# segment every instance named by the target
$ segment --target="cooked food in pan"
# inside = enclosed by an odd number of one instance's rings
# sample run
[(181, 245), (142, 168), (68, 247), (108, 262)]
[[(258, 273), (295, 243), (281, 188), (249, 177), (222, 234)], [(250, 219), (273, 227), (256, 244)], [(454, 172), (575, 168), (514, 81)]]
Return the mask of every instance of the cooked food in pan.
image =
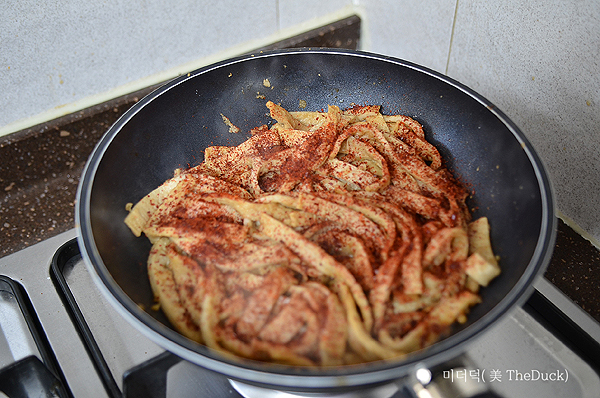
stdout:
[(333, 105), (323, 112), (290, 112), (271, 102), (266, 103), (275, 124), (254, 128), (249, 139), (236, 147), (214, 146), (206, 148), (204, 161), (194, 168), (176, 170), (173, 177), (141, 199), (131, 210), (124, 221), (136, 236), (145, 235), (153, 244), (148, 260), (148, 274), (157, 302), (175, 328), (187, 337), (221, 352), (252, 359), (302, 366), (336, 366), (398, 357), (430, 345), (445, 335), (455, 322), (464, 322), (471, 307), (481, 301), (478, 291), (501, 272), (491, 246), (487, 218), (472, 220), (465, 202), (469, 193), (445, 167), (437, 149), (427, 141), (421, 124), (406, 116), (381, 114), (379, 106), (354, 106), (344, 111)]

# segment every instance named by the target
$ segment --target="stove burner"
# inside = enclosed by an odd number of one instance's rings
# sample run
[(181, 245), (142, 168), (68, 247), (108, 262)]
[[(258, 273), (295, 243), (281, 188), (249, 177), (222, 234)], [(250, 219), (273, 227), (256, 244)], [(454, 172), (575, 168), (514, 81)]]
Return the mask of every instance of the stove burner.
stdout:
[(394, 383), (387, 384), (380, 386), (358, 391), (337, 393), (314, 393), (292, 392), (280, 391), (259, 387), (233, 380), (229, 380), (230, 384), (235, 388), (235, 390), (245, 398), (393, 398), (400, 388)]

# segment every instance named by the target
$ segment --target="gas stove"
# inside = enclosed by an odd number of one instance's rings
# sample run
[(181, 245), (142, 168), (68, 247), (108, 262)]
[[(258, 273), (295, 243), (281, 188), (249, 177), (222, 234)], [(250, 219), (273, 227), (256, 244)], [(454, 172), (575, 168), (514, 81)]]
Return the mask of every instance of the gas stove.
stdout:
[[(300, 397), (299, 393), (264, 390), (232, 380), (179, 358), (155, 344), (123, 319), (105, 300), (94, 284), (89, 270), (80, 256), (75, 230), (70, 230), (0, 260), (0, 392), (0, 397), (175, 397)], [(470, 365), (468, 369), (449, 365), (434, 375), (439, 381), (461, 392), (468, 385), (486, 389), (504, 397), (540, 396), (547, 397), (596, 397), (600, 388), (600, 325), (585, 312), (545, 279), (540, 278), (530, 299), (521, 307), (515, 309), (469, 347), (466, 356)], [(368, 390), (338, 395), (345, 397), (397, 398), (410, 396), (404, 380)]]

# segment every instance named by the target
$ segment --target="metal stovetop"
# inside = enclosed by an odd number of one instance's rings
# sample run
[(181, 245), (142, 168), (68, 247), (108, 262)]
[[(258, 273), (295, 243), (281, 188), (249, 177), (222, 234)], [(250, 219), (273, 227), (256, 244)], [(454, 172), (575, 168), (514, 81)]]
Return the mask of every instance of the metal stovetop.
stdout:
[[(123, 319), (105, 300), (92, 281), (89, 271), (80, 256), (73, 229), (0, 260), (0, 390), (11, 391), (12, 396), (103, 397), (251, 397), (256, 396), (299, 397), (291, 393), (258, 391), (178, 358), (156, 345)], [(461, 384), (477, 384), (504, 397), (540, 396), (547, 397), (596, 397), (600, 388), (600, 325), (545, 279), (541, 278), (535, 283), (536, 291), (525, 305), (514, 310), (486, 334), (471, 345), (467, 353), (471, 365), (469, 369), (447, 367), (437, 378), (460, 389)], [(380, 398), (405, 397), (404, 380), (372, 390), (342, 395)]]

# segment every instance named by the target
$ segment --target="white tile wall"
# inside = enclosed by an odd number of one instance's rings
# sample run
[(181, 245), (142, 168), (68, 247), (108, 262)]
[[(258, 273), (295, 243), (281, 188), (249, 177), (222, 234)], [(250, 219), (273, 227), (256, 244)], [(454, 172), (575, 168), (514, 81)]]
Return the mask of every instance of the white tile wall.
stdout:
[(572, 1), (546, 0), (527, 1), (481, 2), (474, 0), (459, 0), (447, 74), (485, 96), (507, 114), (523, 130), (547, 165), (555, 186), (558, 209), (594, 237), (596, 241), (600, 240), (600, 4), (597, 0)]
[(179, 0), (175, 3), (156, 0), (133, 1), (123, 0), (110, 0), (99, 2), (79, 0), (47, 1), (23, 0), (4, 4), (0, 19), (0, 88), (0, 128), (16, 121), (60, 108), (91, 96), (97, 95), (225, 50), (240, 44), (273, 34), (277, 31), (277, 0), (263, 1), (256, 0), (240, 2), (235, 0), (210, 1), (196, 0)]
[(300, 24), (309, 20), (331, 14), (351, 4), (351, 0), (325, 0), (317, 1), (277, 0), (278, 6), (280, 28), (284, 28)]
[(368, 0), (363, 0), (359, 2), (367, 17), (365, 22), (368, 32), (366, 45), (370, 51), (393, 56), (426, 66), (444, 74), (446, 67), (450, 45), (454, 16), (457, 0), (424, 0), (420, 1)]
[(600, 3), (596, 0), (567, 1), (549, 0), (487, 2), (475, 0), (425, 0), (420, 2), (385, 0), (362, 0), (361, 4), (364, 8), (368, 30), (370, 50), (415, 62), (446, 74), (482, 94), (502, 110), (523, 130), (546, 164), (554, 184), (559, 215), (598, 246), (600, 238)]
[(5, 4), (0, 18), (0, 131), (20, 120), (49, 112), (148, 78), (204, 59), (233, 52), (247, 43), (264, 39), (343, 9), (354, 7), (363, 19), (362, 49), (398, 57), (426, 66), (455, 78), (491, 100), (520, 126), (545, 161), (554, 182), (560, 213), (572, 220), (597, 244), (600, 237), (600, 2), (593, 0), (564, 1), (550, 0), (487, 2), (472, 0), (425, 0), (418, 2), (403, 0), (314, 0), (224, 1), (184, 0), (168, 4), (159, 0), (86, 2), (81, 0), (23, 1)]

